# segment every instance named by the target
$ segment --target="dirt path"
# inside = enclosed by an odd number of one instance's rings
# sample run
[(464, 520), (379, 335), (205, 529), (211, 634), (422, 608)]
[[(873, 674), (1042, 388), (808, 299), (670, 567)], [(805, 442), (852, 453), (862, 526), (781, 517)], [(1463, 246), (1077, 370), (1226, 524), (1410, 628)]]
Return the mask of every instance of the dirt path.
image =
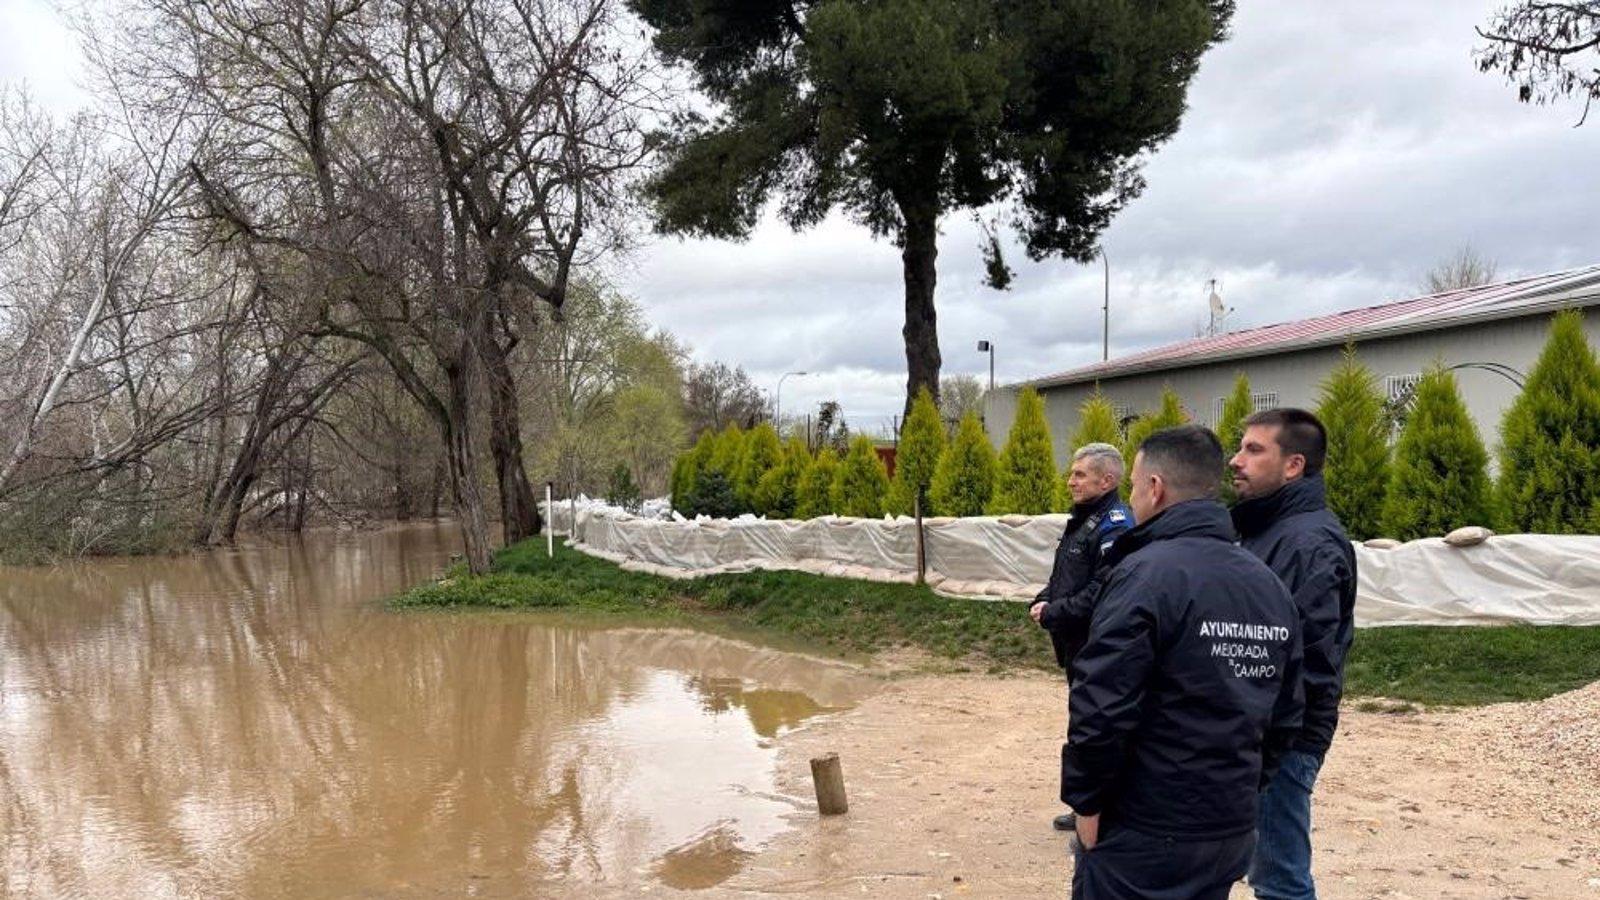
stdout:
[[(1068, 882), (1067, 838), (1052, 831), (1065, 692), (1058, 680), (1042, 676), (920, 675), (897, 680), (850, 712), (816, 722), (783, 738), (785, 792), (804, 799), (793, 831), (756, 856), (744, 871), (705, 896), (1064, 897)], [(1600, 719), (1600, 685), (1545, 702), (1463, 712), (1381, 713), (1347, 710), (1316, 795), (1316, 873), (1323, 898), (1600, 898), (1600, 760), (1573, 736)], [(850, 815), (821, 822), (814, 816), (806, 758), (831, 749), (842, 754), (852, 805)], [(1542, 732), (1526, 723), (1554, 722)]]

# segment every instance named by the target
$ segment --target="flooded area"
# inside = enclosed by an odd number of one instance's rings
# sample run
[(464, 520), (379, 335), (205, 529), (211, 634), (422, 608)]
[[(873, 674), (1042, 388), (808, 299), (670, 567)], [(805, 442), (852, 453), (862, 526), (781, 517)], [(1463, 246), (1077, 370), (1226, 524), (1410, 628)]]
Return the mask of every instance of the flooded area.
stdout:
[(360, 534), (325, 534), (186, 557), (98, 561), (45, 569), (0, 569), (0, 850), (8, 896), (584, 896), (714, 887), (740, 872), (752, 854), (789, 826), (796, 804), (779, 793), (777, 736), (823, 712), (850, 707), (872, 687), (852, 668), (685, 631), (603, 627), (544, 616), (391, 612), (380, 599), (439, 571), (457, 545), (448, 527), (418, 525)]

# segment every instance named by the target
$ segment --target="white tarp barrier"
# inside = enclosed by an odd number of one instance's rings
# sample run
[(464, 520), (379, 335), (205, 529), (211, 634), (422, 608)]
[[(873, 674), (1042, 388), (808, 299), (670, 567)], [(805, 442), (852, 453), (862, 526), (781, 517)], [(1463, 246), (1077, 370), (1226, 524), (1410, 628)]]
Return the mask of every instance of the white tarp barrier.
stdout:
[[(1600, 536), (1509, 535), (1492, 537), (1477, 546), (1453, 547), (1436, 538), (1414, 541), (1387, 550), (1356, 545), (1359, 579), (1356, 613), (1358, 626), (1510, 624), (1600, 625)], [(575, 547), (635, 569), (678, 578), (733, 571), (789, 569), (881, 581), (914, 581), (916, 544), (914, 520), (826, 517), (799, 522), (750, 518), (685, 521), (638, 518), (600, 504), (579, 505)], [(927, 583), (948, 596), (1030, 600), (1044, 586), (1066, 518), (1062, 515), (925, 519), (924, 524)], [(558, 500), (551, 526), (568, 533), (569, 506)]]

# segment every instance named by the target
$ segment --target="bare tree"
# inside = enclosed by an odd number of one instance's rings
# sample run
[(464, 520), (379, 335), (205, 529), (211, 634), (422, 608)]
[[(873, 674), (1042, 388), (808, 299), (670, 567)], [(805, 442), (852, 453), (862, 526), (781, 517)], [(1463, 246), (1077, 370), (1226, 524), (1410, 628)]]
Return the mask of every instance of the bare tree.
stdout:
[(1498, 9), (1487, 28), (1476, 29), (1479, 36), (1488, 42), (1476, 51), (1477, 64), (1482, 72), (1499, 71), (1517, 87), (1519, 101), (1544, 104), (1556, 99), (1576, 96), (1583, 100), (1583, 111), (1578, 124), (1585, 122), (1592, 103), (1600, 97), (1600, 0), (1577, 0), (1573, 2), (1545, 2), (1527, 0)]
[(1493, 260), (1481, 255), (1471, 245), (1465, 245), (1451, 257), (1440, 262), (1427, 272), (1420, 286), (1423, 292), (1430, 294), (1480, 286), (1494, 281), (1497, 267)]

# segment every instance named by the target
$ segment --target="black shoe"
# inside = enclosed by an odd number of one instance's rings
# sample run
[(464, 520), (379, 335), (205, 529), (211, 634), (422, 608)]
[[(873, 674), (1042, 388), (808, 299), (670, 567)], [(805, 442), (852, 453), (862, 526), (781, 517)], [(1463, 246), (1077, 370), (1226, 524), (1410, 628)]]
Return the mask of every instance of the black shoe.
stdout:
[(1074, 812), (1069, 811), (1054, 818), (1053, 823), (1055, 830), (1060, 831), (1071, 832), (1075, 831), (1076, 825), (1076, 816)]

